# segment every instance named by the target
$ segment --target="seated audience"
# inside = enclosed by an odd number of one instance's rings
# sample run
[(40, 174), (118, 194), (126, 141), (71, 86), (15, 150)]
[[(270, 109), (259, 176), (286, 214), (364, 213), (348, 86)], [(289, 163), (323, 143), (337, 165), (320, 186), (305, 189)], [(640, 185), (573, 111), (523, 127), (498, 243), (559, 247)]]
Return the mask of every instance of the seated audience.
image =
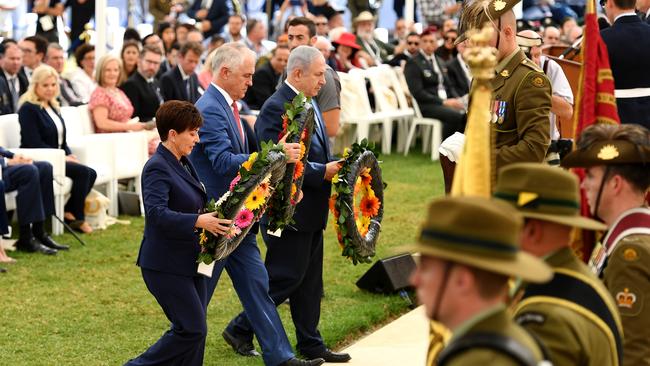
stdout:
[(159, 24), (157, 33), (160, 38), (163, 42), (164, 50), (167, 51), (175, 41), (176, 36), (172, 24), (165, 22)]
[(560, 33), (559, 29), (553, 26), (549, 26), (544, 29), (543, 34), (543, 41), (545, 45), (559, 45), (560, 43)]
[(180, 48), (177, 66), (165, 73), (161, 78), (161, 89), (162, 95), (165, 101), (172, 100), (183, 100), (195, 103), (202, 94), (204, 90), (199, 84), (195, 70), (199, 62), (203, 50), (200, 44), (192, 42), (188, 42)]
[(375, 17), (368, 11), (363, 11), (354, 20), (353, 25), (355, 29), (357, 38), (356, 43), (361, 46), (364, 52), (368, 54), (374, 62), (368, 66), (380, 65), (379, 64), (389, 61), (394, 53), (394, 46), (383, 42), (374, 37), (375, 21)]
[(124, 69), (125, 73), (125, 79), (130, 77), (136, 70), (141, 48), (141, 43), (134, 41), (126, 41), (123, 45), (120, 55), (121, 55), (122, 65)]
[(202, 44), (204, 40), (204, 35), (200, 31), (195, 28), (193, 28), (188, 31), (186, 38), (186, 43), (193, 42), (197, 43)]
[(180, 46), (184, 45), (187, 41), (187, 35), (190, 31), (195, 29), (195, 27), (194, 26), (189, 24), (184, 23), (182, 24), (177, 24), (175, 28), (175, 36), (176, 42), (178, 42)]
[(213, 49), (213, 51), (209, 52), (202, 67), (201, 72), (197, 76), (198, 81), (200, 86), (206, 91), (212, 80), (212, 68), (211, 64), (215, 53)]
[(159, 81), (164, 73), (176, 67), (178, 55), (180, 50), (180, 45), (175, 41), (170, 47), (165, 50), (165, 56), (161, 64), (158, 72), (156, 77)]
[(449, 96), (455, 98), (464, 98), (468, 95), (472, 79), (471, 71), (463, 58), (462, 54), (466, 47), (466, 42), (461, 42), (456, 46), (458, 53), (447, 65), (447, 79), (449, 82)]
[(27, 78), (29, 81), (31, 78), (31, 74), (35, 68), (41, 65), (47, 51), (48, 44), (48, 40), (40, 36), (31, 36), (25, 38), (18, 43), (19, 46), (23, 52), (23, 67), (21, 71)]
[(453, 59), (452, 58), (456, 56), (458, 52), (454, 44), (458, 36), (457, 30), (453, 29), (444, 33), (444, 42), (441, 47), (438, 47), (435, 52), (436, 56), (438, 56), (445, 64)]
[(229, 7), (227, 3), (228, 0), (213, 0), (208, 2), (204, 1), (193, 1), (193, 3), (187, 10), (187, 15), (190, 17), (195, 19), (199, 30), (203, 33), (203, 37), (209, 37), (214, 34), (218, 34), (222, 32), (224, 25), (228, 22), (229, 16)]
[(54, 68), (57, 72), (59, 76), (60, 88), (60, 94), (58, 98), (59, 104), (62, 106), (78, 106), (84, 104), (81, 98), (77, 93), (69, 80), (61, 76), (65, 65), (65, 54), (63, 48), (57, 43), (49, 43), (45, 60), (46, 64)]
[(317, 34), (318, 36), (327, 37), (329, 33), (329, 29), (327, 17), (323, 14), (319, 14), (314, 17), (314, 22), (316, 26)]
[(248, 88), (244, 100), (252, 110), (259, 110), (264, 103), (275, 91), (281, 76), (287, 64), (290, 53), (288, 47), (276, 47), (271, 53), (272, 56), (269, 62), (268, 62), (255, 71), (252, 79), (253, 83), (252, 87)]
[(419, 54), (407, 61), (404, 72), (411, 95), (415, 98), (424, 117), (439, 119), (443, 124), (443, 140), (450, 136), (455, 132), (464, 132), (464, 118), (463, 114), (465, 106), (462, 101), (456, 98), (448, 98), (447, 87), (443, 72), (442, 63), (435, 55), (435, 50), (437, 46), (435, 29), (429, 27), (420, 35), (421, 49)]
[(163, 101), (158, 81), (155, 78), (162, 60), (162, 51), (158, 46), (152, 45), (144, 46), (139, 59), (137, 71), (125, 82), (120, 87), (130, 101), (134, 108), (131, 117), (138, 117), (140, 122), (144, 122), (153, 120), (157, 111)]
[(95, 64), (95, 51), (94, 46), (87, 44), (83, 44), (76, 49), (74, 56), (78, 67), (69, 75), (69, 79), (74, 89), (81, 98), (82, 102), (87, 103), (90, 99), (91, 95), (97, 86), (94, 76)]
[(142, 44), (143, 48), (145, 46), (152, 46), (157, 47), (161, 49), (161, 52), (164, 52), (164, 44), (161, 38), (155, 33), (151, 33), (143, 38)]
[(324, 36), (316, 36), (316, 42), (312, 45), (315, 47), (322, 53), (326, 61), (327, 65), (333, 69), (337, 68), (336, 67), (336, 62), (332, 53), (333, 49), (332, 43)]
[(347, 72), (351, 69), (358, 68), (364, 68), (357, 54), (361, 48), (355, 41), (355, 37), (352, 33), (344, 32), (335, 40), (332, 43), (335, 49), (335, 55), (336, 71)]
[[(2, 244), (2, 236), (9, 235), (9, 222), (6, 211), (6, 205), (4, 197), (5, 195), (5, 191), (4, 182), (0, 179), (0, 263), (16, 263), (15, 259), (8, 256), (6, 253)], [(6, 269), (0, 267), (0, 273), (6, 272)]]
[(47, 162), (35, 162), (31, 159), (0, 147), (0, 166), (2, 166), (2, 179), (5, 192), (19, 191), (16, 197), (16, 208), (19, 227), (18, 239), (15, 245), (18, 251), (33, 252), (38, 252), (49, 255), (56, 254), (58, 250), (65, 250), (69, 247), (55, 242), (44, 229), (44, 220), (55, 213), (54, 202), (52, 165)]
[(246, 25), (247, 35), (244, 41), (248, 48), (255, 52), (258, 60), (261, 57), (266, 55), (269, 51), (262, 42), (267, 36), (267, 30), (265, 25), (262, 21), (255, 19), (249, 19)]
[(61, 115), (58, 101), (59, 87), (58, 72), (48, 65), (43, 65), (35, 69), (32, 75), (32, 80), (27, 91), (21, 98), (21, 105), (18, 112), (21, 129), (21, 148), (51, 148), (64, 150), (66, 155), (66, 174), (73, 182), (69, 199), (65, 206), (65, 218), (72, 228), (84, 233), (92, 233), (92, 228), (85, 221), (84, 209), (86, 197), (92, 188), (97, 176), (93, 169), (79, 163), (78, 159), (73, 155), (67, 144), (65, 123)]
[(238, 42), (243, 40), (243, 36), (241, 33), (242, 28), (245, 23), (245, 20), (243, 16), (239, 14), (233, 14), (229, 17), (226, 29), (223, 35), (224, 35), (225, 42)]
[(6, 39), (0, 45), (0, 59), (2, 62), (2, 72), (0, 72), (0, 114), (8, 114), (17, 113), (19, 97), (27, 90), (28, 85), (28, 81), (25, 75), (20, 72), (22, 64), (23, 53), (14, 40), (10, 39)]
[(388, 63), (389, 65), (394, 66), (402, 66), (411, 58), (419, 53), (420, 48), (420, 35), (414, 32), (412, 32), (407, 35), (406, 40), (406, 49), (402, 52), (395, 55)]
[(127, 96), (118, 87), (123, 77), (123, 71), (120, 59), (113, 55), (109, 54), (102, 57), (99, 62), (96, 75), (97, 87), (90, 98), (89, 107), (95, 127), (96, 133), (136, 131), (144, 130), (144, 124), (140, 123), (127, 123), (133, 113), (134, 108)]

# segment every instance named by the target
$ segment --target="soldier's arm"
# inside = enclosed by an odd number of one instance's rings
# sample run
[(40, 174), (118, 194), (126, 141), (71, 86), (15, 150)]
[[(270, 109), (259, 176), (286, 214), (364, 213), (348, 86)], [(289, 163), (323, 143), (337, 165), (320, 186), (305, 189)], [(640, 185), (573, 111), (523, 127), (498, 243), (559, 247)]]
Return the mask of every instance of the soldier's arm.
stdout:
[(612, 295), (618, 308), (623, 326), (624, 340), (623, 348), (624, 350), (623, 365), (642, 365), (650, 356), (650, 347), (648, 347), (648, 339), (650, 339), (650, 306), (644, 302), (650, 298), (650, 235), (631, 235), (621, 240), (610, 257), (604, 275), (605, 284)]
[(497, 151), (497, 166), (502, 166), (516, 162), (543, 162), (547, 149), (550, 143), (550, 133), (549, 114), (551, 106), (551, 90), (550, 83), (546, 76), (542, 73), (531, 71), (521, 80), (515, 95), (515, 113), (517, 126), (518, 144), (500, 147)]

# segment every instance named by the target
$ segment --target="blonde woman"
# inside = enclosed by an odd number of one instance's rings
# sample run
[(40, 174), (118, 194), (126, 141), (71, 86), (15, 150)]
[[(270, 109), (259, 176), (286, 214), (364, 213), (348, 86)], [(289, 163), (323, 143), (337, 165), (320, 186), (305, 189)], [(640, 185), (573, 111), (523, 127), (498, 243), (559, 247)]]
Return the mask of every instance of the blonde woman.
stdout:
[(139, 131), (144, 128), (144, 124), (140, 123), (128, 123), (133, 113), (134, 109), (129, 99), (118, 86), (125, 77), (122, 67), (121, 61), (118, 57), (109, 54), (102, 57), (97, 65), (96, 76), (97, 87), (90, 97), (89, 106), (97, 133), (135, 131)]
[(65, 219), (70, 222), (72, 228), (84, 233), (91, 233), (92, 229), (89, 224), (85, 222), (84, 207), (85, 199), (93, 186), (97, 175), (93, 169), (81, 164), (72, 153), (66, 142), (66, 128), (65, 123), (60, 113), (60, 108), (57, 98), (60, 92), (59, 87), (59, 76), (54, 68), (43, 64), (33, 71), (31, 81), (27, 91), (20, 99), (18, 114), (21, 127), (21, 148), (47, 148), (64, 149), (66, 156), (66, 174), (73, 182), (70, 198), (65, 207)]

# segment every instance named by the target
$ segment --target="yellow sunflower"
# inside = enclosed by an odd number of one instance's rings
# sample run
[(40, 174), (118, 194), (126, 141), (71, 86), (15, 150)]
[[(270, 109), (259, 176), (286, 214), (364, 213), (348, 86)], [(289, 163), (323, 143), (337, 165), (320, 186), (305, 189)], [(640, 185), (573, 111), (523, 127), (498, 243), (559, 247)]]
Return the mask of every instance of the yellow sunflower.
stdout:
[(306, 147), (305, 145), (301, 140), (300, 145), (300, 152), (299, 159), (297, 160), (302, 160), (306, 152)]

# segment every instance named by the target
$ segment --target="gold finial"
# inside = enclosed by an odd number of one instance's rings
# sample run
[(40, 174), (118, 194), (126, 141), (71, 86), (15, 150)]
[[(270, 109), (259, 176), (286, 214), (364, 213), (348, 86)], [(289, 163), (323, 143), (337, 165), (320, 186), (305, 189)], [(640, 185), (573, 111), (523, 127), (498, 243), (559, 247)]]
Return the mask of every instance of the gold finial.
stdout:
[(494, 69), (497, 63), (496, 53), (496, 49), (489, 45), (494, 31), (492, 27), (486, 25), (482, 30), (472, 29), (468, 31), (469, 47), (464, 51), (463, 56), (471, 70), (474, 79), (478, 82), (486, 82), (493, 78), (494, 74)]

